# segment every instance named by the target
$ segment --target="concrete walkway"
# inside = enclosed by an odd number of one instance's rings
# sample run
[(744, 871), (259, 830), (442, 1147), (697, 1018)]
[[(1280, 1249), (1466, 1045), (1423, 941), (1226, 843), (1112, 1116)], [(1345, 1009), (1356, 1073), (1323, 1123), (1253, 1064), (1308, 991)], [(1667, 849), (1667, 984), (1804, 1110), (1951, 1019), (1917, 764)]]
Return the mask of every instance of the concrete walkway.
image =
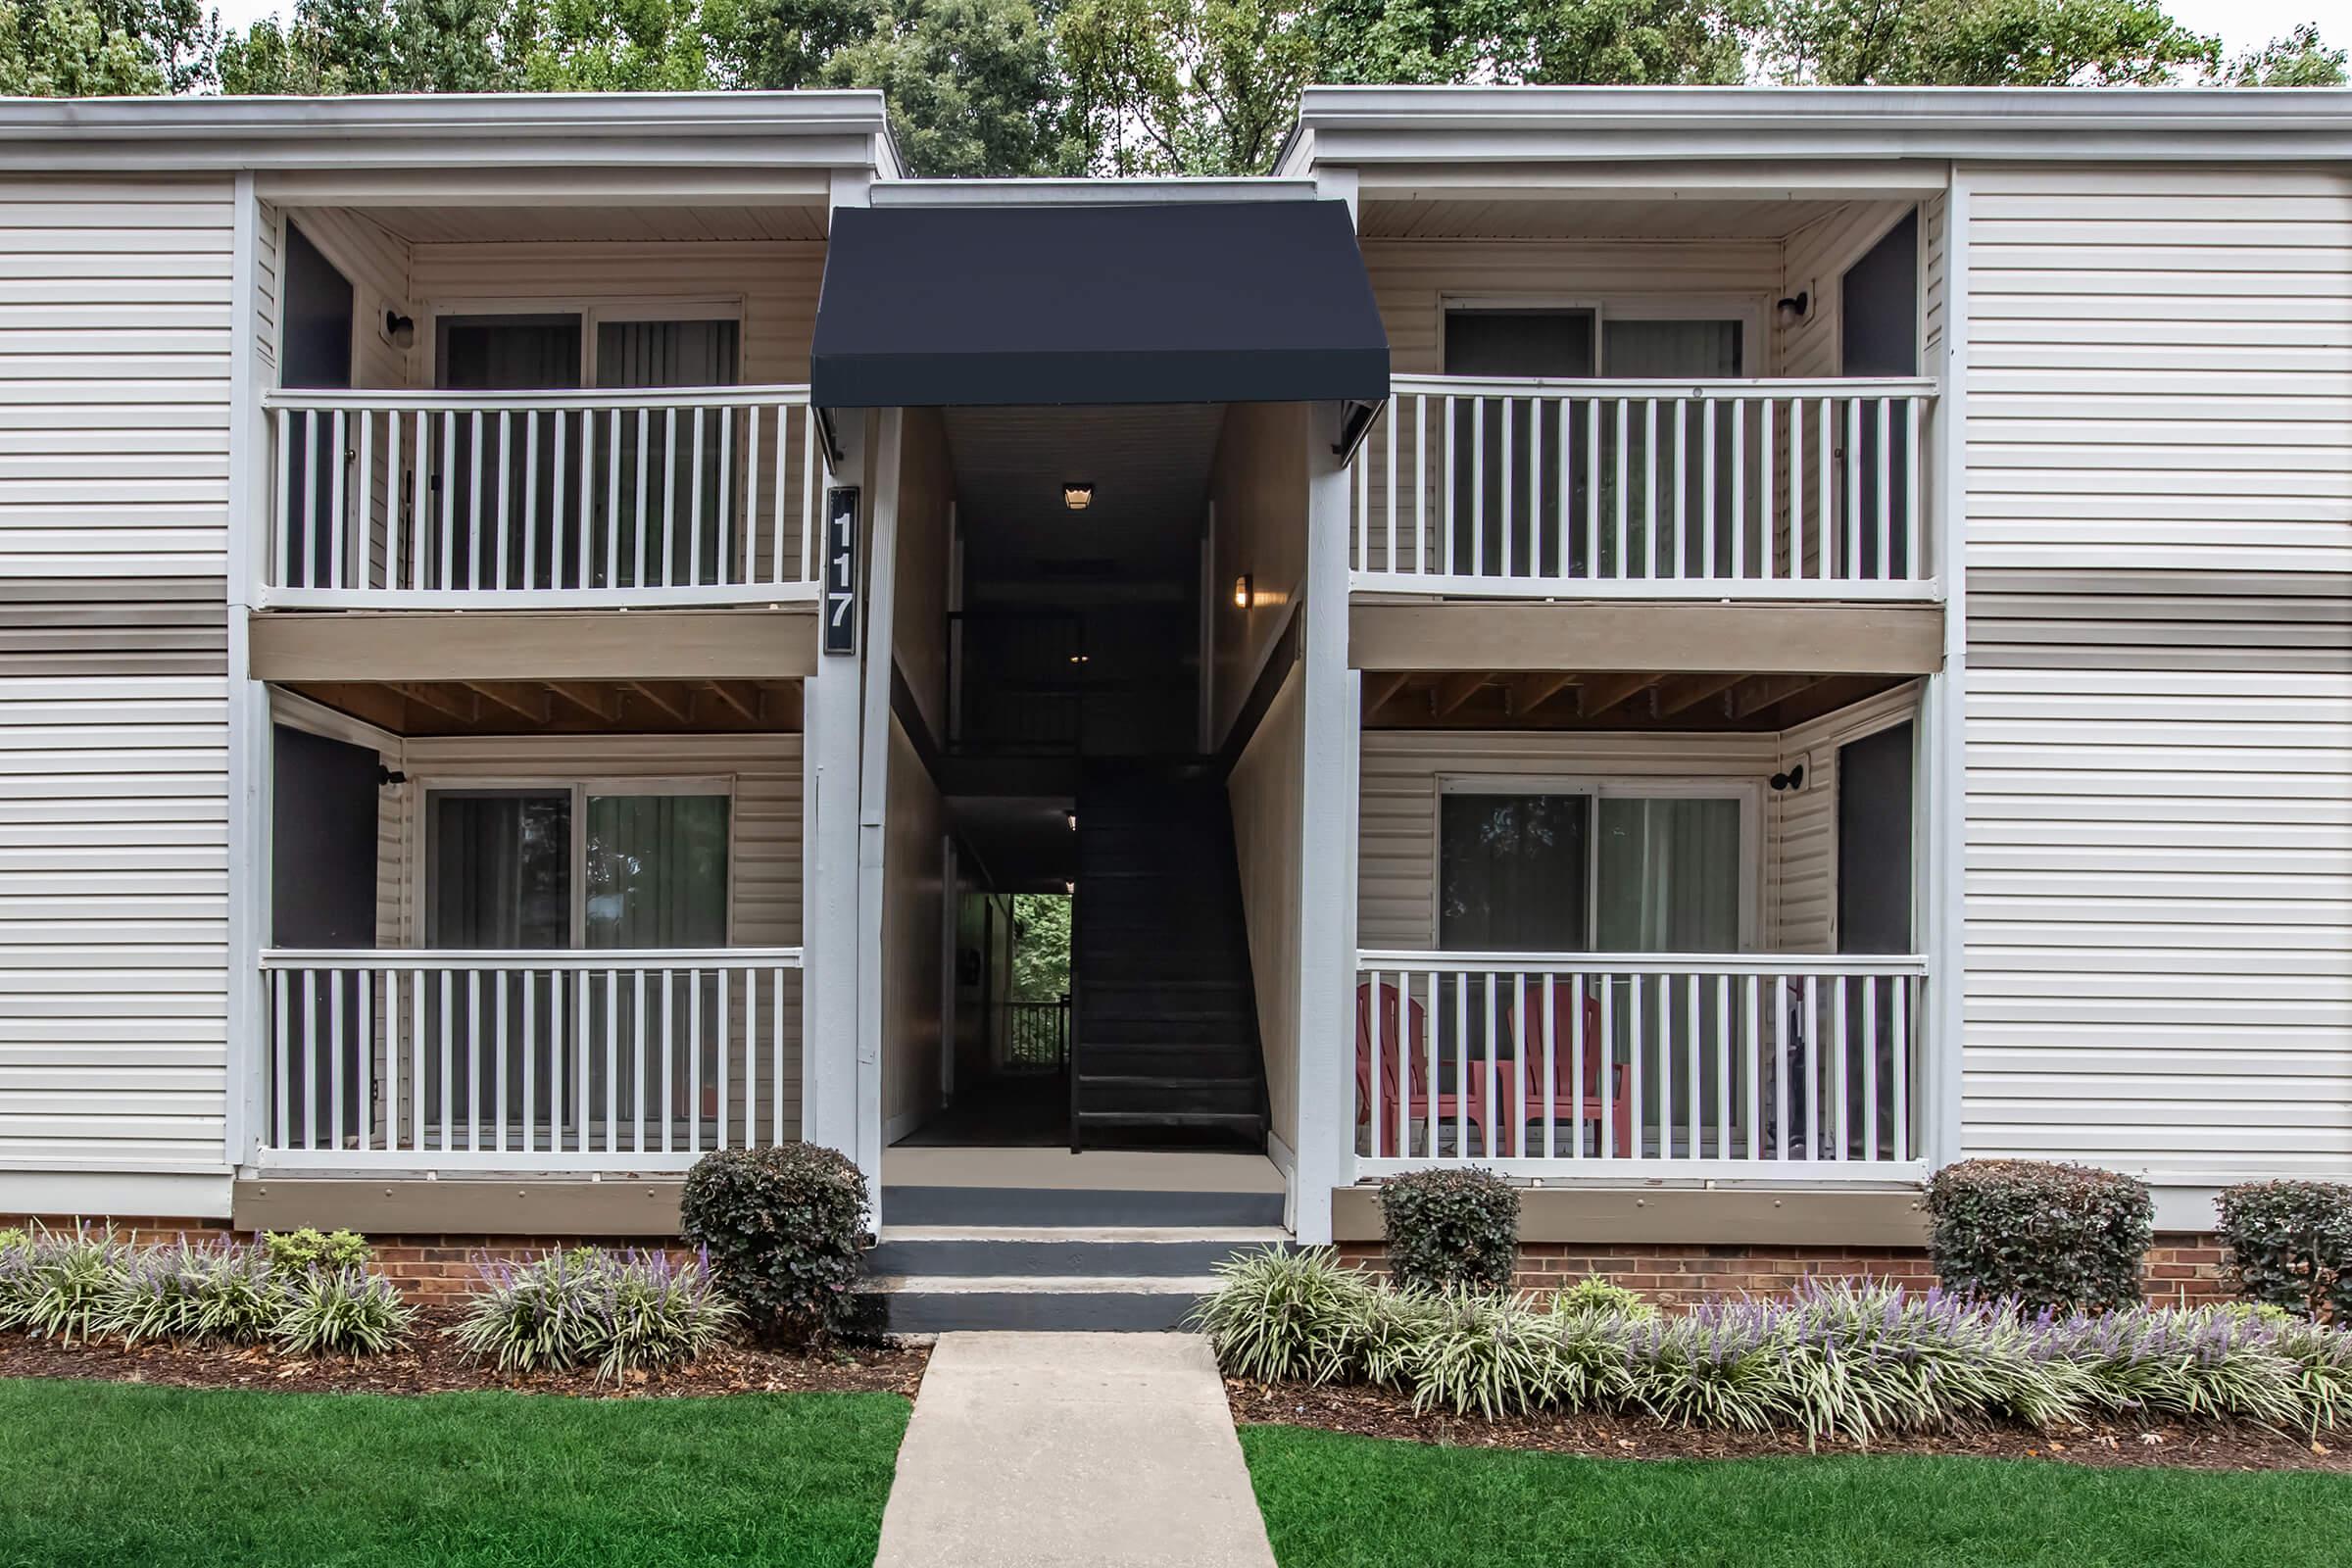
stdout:
[(877, 1568), (995, 1568), (999, 1565), (1185, 1565), (1189, 1568), (1272, 1568), (1274, 1562), (1217, 1372), (1204, 1340), (1184, 1334), (951, 1334), (940, 1337), (901, 1450), (883, 1524)]

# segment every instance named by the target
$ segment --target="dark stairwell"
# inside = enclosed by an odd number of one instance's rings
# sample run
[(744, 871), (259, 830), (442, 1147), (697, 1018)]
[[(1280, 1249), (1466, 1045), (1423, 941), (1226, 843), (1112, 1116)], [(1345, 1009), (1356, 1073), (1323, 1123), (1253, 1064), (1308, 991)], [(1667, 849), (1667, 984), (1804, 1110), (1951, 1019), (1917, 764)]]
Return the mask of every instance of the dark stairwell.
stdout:
[(1077, 808), (1078, 869), (1073, 915), (1072, 1149), (1156, 1145), (1263, 1149), (1266, 1127), (1265, 1092), (1232, 826), (1223, 780), (1195, 762), (1153, 763), (1092, 763), (1082, 776)]

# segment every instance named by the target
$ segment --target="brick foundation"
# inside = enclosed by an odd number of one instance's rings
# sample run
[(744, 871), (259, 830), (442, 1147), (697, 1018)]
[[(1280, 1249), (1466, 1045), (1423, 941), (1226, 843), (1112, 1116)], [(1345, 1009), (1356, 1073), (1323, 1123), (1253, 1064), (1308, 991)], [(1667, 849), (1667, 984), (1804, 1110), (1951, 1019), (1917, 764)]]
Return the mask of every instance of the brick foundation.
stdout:
[[(1689, 1305), (1717, 1296), (1785, 1296), (1809, 1279), (1868, 1277), (1896, 1280), (1923, 1289), (1936, 1280), (1924, 1250), (1892, 1248), (1531, 1243), (1522, 1245), (1515, 1282), (1522, 1290), (1556, 1290), (1593, 1274), (1666, 1306)], [(2158, 1236), (2143, 1264), (2143, 1289), (2151, 1304), (2200, 1304), (2232, 1298), (2219, 1238), (2201, 1235)], [(1342, 1243), (1343, 1260), (1385, 1272), (1387, 1264), (1380, 1243)]]

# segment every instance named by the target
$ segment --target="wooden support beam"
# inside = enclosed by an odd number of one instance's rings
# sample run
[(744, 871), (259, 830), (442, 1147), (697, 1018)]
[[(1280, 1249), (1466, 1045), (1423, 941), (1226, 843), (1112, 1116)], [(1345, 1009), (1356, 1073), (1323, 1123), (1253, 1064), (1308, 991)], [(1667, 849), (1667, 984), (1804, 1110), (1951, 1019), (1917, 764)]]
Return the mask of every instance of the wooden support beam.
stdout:
[(764, 709), (763, 692), (761, 688), (749, 683), (720, 680), (706, 682), (706, 689), (723, 704), (732, 709), (748, 722), (756, 724), (761, 722)]
[(546, 684), (552, 694), (600, 719), (616, 723), (621, 713), (618, 694), (608, 689), (566, 682), (551, 681)]
[(1432, 690), (1432, 718), (1443, 719), (1457, 710), (1489, 682), (1485, 672), (1472, 671), (1447, 675)]
[(1653, 673), (1604, 674), (1585, 680), (1579, 691), (1578, 710), (1580, 716), (1589, 719), (1600, 716), (1655, 684), (1660, 677)]
[(1410, 671), (1394, 671), (1385, 673), (1367, 673), (1364, 685), (1364, 710), (1367, 715), (1374, 715), (1401, 691), (1410, 679)]
[(1672, 717), (1730, 690), (1748, 677), (1741, 674), (1705, 674), (1683, 677), (1661, 685), (1656, 696), (1656, 710), (1660, 718)]
[(1811, 675), (1788, 674), (1750, 677), (1733, 692), (1730, 704), (1730, 715), (1737, 720), (1748, 718), (1819, 683), (1822, 677)]
[(543, 727), (552, 717), (553, 703), (547, 687), (522, 684), (467, 680), (462, 683), (467, 691)]
[(405, 699), (434, 710), (461, 723), (470, 724), (479, 720), (479, 698), (471, 695), (462, 698), (453, 689), (428, 683), (395, 683), (394, 687)]
[(665, 712), (682, 725), (688, 722), (691, 709), (691, 697), (683, 704), (646, 682), (631, 681), (625, 683), (625, 689)]
[(1515, 716), (1527, 714), (1577, 682), (1579, 677), (1573, 673), (1547, 672), (1521, 676), (1507, 688), (1510, 712)]

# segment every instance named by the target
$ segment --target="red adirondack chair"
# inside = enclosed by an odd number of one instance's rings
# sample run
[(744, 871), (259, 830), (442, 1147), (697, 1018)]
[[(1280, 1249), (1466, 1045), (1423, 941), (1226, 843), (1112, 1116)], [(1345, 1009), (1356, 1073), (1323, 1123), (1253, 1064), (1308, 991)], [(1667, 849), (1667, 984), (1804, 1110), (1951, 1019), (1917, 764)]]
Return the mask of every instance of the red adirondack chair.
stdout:
[[(1407, 1003), (1396, 985), (1384, 981), (1379, 988), (1380, 1094), (1377, 1102), (1382, 1113), (1375, 1143), (1378, 1157), (1399, 1157), (1396, 1113), (1400, 1082), (1410, 1082), (1407, 1121), (1432, 1122), (1430, 1152), (1436, 1152), (1436, 1129), (1464, 1119), (1479, 1129), (1479, 1147), (1483, 1152), (1494, 1149), (1491, 1120), (1480, 1075), (1474, 1072), (1465, 1090), (1447, 1090), (1432, 1095), (1429, 1082), (1426, 1005), (1417, 999)], [(1356, 1012), (1356, 1084), (1358, 1128), (1369, 1125), (1376, 1103), (1372, 1092), (1374, 1023), (1371, 986), (1359, 983)], [(1410, 1060), (1409, 1072), (1399, 1074), (1399, 1056)]]
[[(1609, 1061), (1610, 1044), (1604, 1037), (1599, 1000), (1569, 980), (1552, 982), (1550, 1113), (1555, 1123), (1573, 1122), (1572, 1142), (1555, 1134), (1554, 1148), (1561, 1152), (1600, 1152), (1598, 1133), (1605, 1113), (1611, 1130), (1610, 1153), (1613, 1158), (1635, 1155), (1633, 1107), (1626, 1094), (1626, 1065)], [(1522, 1130), (1544, 1117), (1545, 1077), (1544, 1052), (1544, 1013), (1541, 989), (1529, 996), (1525, 1025), (1514, 1029), (1525, 1067), (1525, 1082), (1520, 1084), (1512, 1062), (1497, 1061), (1496, 1095), (1503, 1100), (1500, 1152), (1515, 1153)], [(1584, 1017), (1583, 1084), (1581, 1098), (1576, 1092), (1575, 1011), (1581, 1005)], [(1533, 1152), (1541, 1153), (1542, 1134), (1539, 1127), (1526, 1134)], [(1601, 1087), (1604, 1063), (1608, 1068), (1608, 1094), (1605, 1111)]]

